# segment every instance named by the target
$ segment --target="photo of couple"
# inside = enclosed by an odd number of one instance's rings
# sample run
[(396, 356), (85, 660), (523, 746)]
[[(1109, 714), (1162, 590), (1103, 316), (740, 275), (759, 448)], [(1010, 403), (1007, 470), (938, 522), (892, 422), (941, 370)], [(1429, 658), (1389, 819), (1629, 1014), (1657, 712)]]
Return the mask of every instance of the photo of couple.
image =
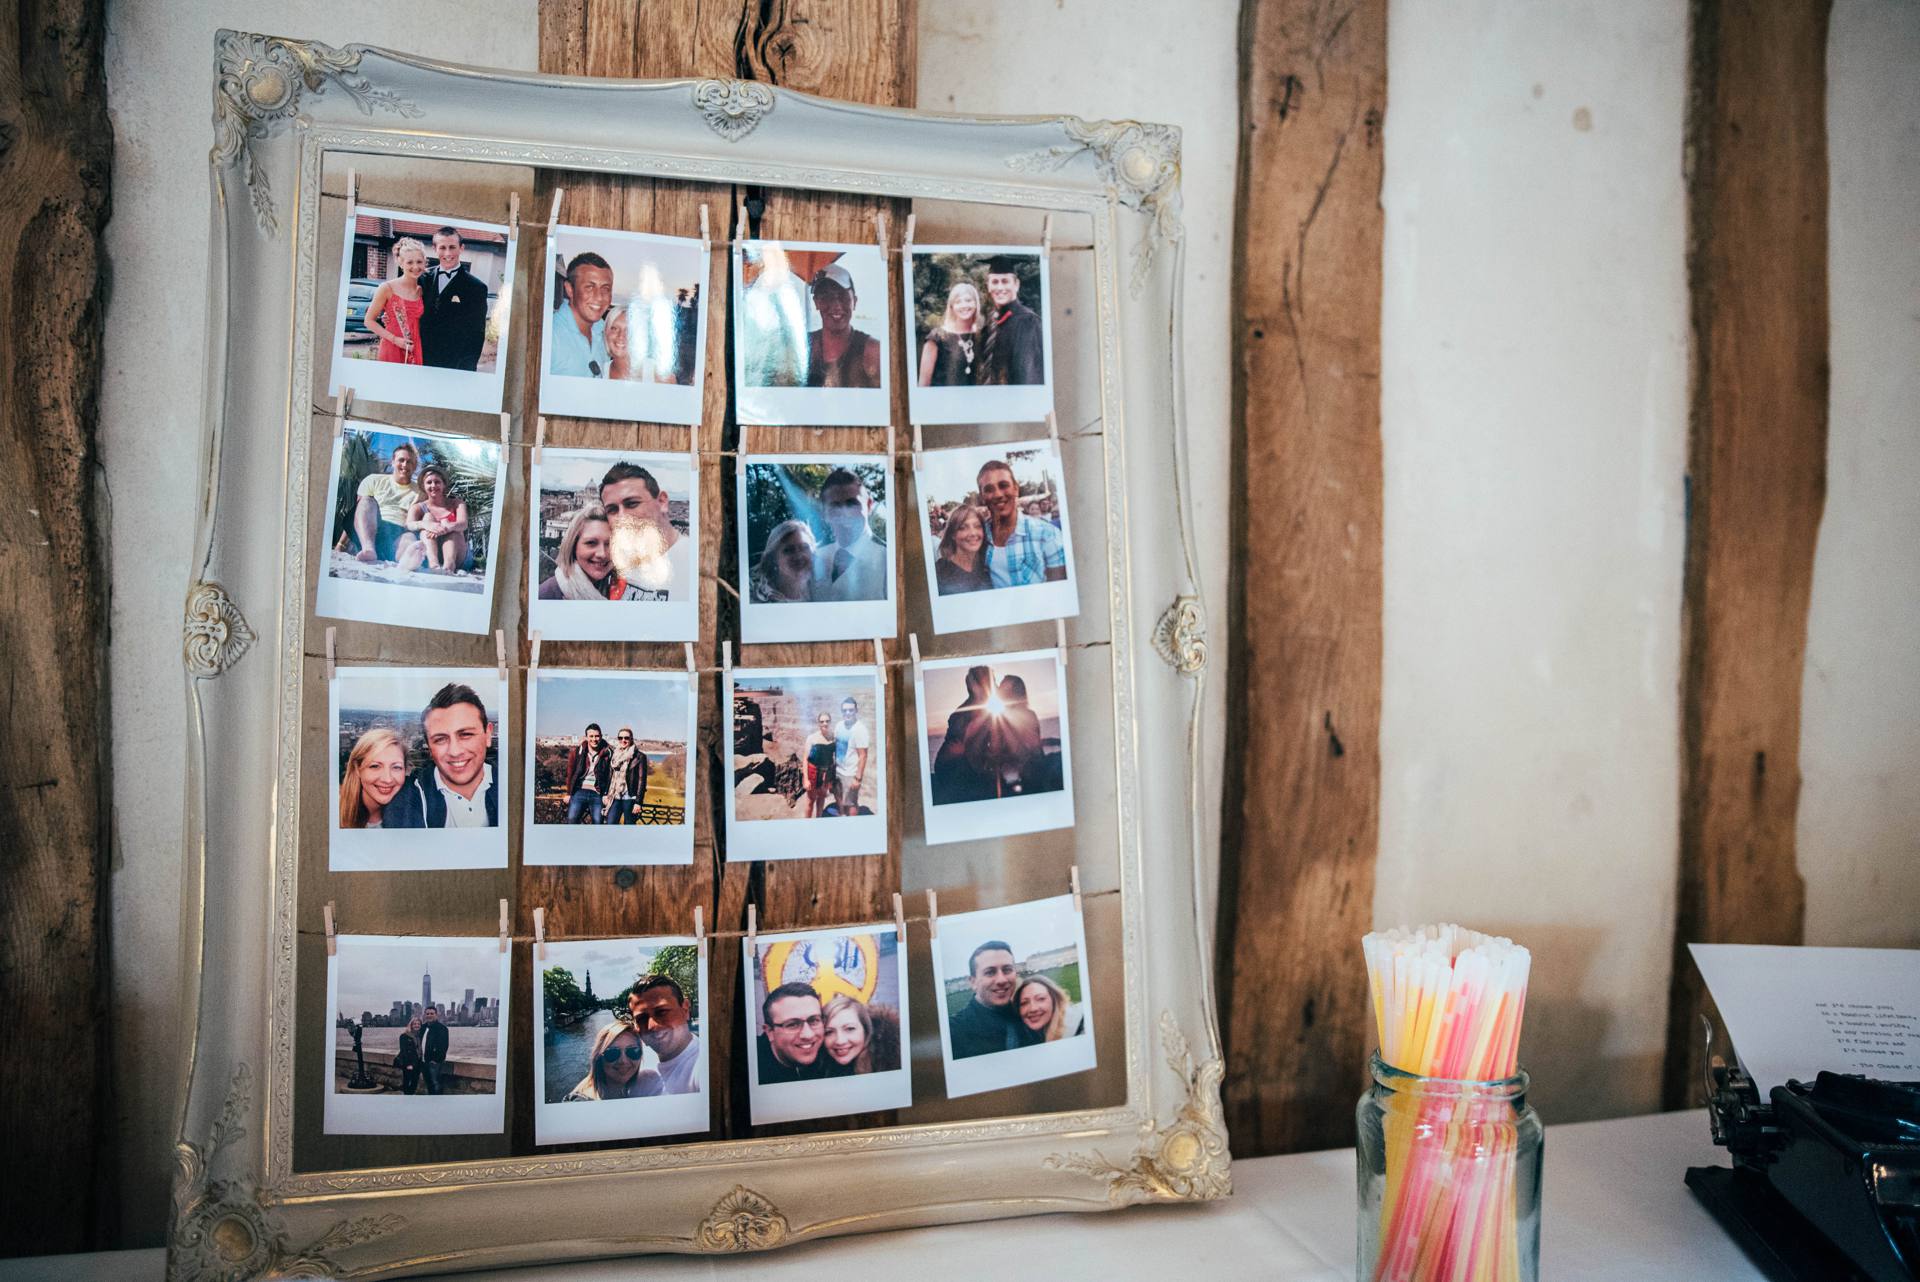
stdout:
[(1056, 443), (1052, 439), (925, 451), (918, 456), (915, 475), (918, 497), (924, 514), (923, 547), (935, 632), (946, 633), (1077, 615), (1078, 607), (1063, 471)]
[(698, 638), (698, 495), (690, 456), (544, 447), (532, 465), (531, 487), (538, 505), (529, 522), (529, 628), (552, 640), (690, 641)]
[(355, 421), (344, 424), (335, 435), (328, 493), (333, 497), (315, 609), (322, 616), (447, 631), (485, 633), (491, 617), (492, 558), (504, 489), (500, 442)]
[(1085, 956), (1084, 925), (1072, 895), (959, 914), (942, 914), (932, 942), (949, 1096), (957, 1097), (1092, 1069), (1095, 1065), (1090, 992), (1082, 961)]
[(882, 685), (878, 669), (870, 665), (792, 670), (733, 669), (727, 688), (731, 708), (733, 764), (728, 815), (729, 858), (768, 859), (882, 853), (886, 842), (886, 766)]
[(561, 225), (551, 229), (548, 268), (548, 312), (543, 321), (539, 406), (541, 413), (693, 425), (698, 422), (706, 345), (705, 291), (709, 258), (705, 245), (696, 239)]
[(911, 1087), (902, 1049), (909, 1043), (906, 1015), (904, 959), (895, 927), (889, 924), (839, 931), (768, 934), (742, 942), (750, 1012), (748, 1032), (755, 1045), (750, 1083), (753, 1124), (903, 1107), (911, 1103)]
[[(330, 871), (378, 871), (507, 867), (507, 844), (500, 823), (503, 778), (498, 748), (505, 735), (506, 686), (494, 669), (451, 669), (339, 667), (329, 685), (330, 722), (336, 751), (329, 753), (335, 806), (329, 844)], [(430, 840), (414, 835), (417, 829), (442, 829), (443, 835)]]
[(740, 540), (742, 641), (746, 643), (879, 638), (897, 635), (896, 570), (890, 538), (890, 461), (883, 455), (760, 455), (743, 460), (737, 481)]
[(733, 253), (735, 362), (734, 385), (738, 421), (744, 424), (789, 425), (886, 425), (890, 420), (886, 261), (878, 246), (761, 240), (740, 242)]
[(909, 399), (913, 421), (924, 424), (1044, 421), (1052, 406), (1047, 262), (1038, 247), (913, 246), (911, 255), (911, 304), (905, 318), (913, 376)]
[(917, 673), (916, 700), (920, 722), (922, 794), (928, 844), (1071, 827), (1074, 821), (1069, 759), (1064, 658), (1056, 648), (1017, 653), (924, 660)]
[[(551, 942), (534, 964), (535, 1031), (536, 1144), (569, 1143), (704, 1131), (710, 1123), (705, 1095), (709, 1069), (701, 1036), (707, 993), (705, 964), (697, 941), (689, 936), (638, 939)], [(596, 969), (607, 993), (595, 992)], [(591, 1109), (570, 1107), (582, 1103), (610, 1105)]]
[(358, 206), (347, 213), (330, 394), (351, 387), (362, 399), (490, 413), (500, 412), (509, 328), (509, 304), (517, 246), (507, 226)]
[(495, 938), (345, 935), (336, 936), (334, 954), (327, 958), (327, 1087), (324, 1097), (325, 1134), (493, 1134), (503, 1129), (510, 959)]
[(595, 671), (541, 667), (531, 672), (528, 689), (527, 798), (522, 860), (530, 865), (691, 863), (693, 850), (690, 745), (696, 732), (696, 693), (684, 672)]

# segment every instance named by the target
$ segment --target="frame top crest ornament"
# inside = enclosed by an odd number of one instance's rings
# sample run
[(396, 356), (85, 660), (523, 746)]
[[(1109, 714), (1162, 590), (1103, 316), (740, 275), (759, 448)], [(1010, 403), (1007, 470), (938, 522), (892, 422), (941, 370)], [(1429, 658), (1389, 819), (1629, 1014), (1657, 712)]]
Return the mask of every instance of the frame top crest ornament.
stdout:
[(693, 106), (701, 112), (710, 128), (729, 142), (737, 142), (752, 132), (775, 106), (775, 98), (770, 86), (756, 81), (707, 79), (695, 83), (692, 96)]

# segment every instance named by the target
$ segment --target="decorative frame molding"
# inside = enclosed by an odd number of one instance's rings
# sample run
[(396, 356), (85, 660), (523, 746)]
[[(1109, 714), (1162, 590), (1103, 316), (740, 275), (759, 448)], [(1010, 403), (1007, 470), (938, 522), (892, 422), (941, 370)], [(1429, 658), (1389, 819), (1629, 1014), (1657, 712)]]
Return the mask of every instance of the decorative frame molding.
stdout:
[[(1061, 117), (971, 118), (862, 107), (741, 81), (585, 82), (456, 67), (389, 52), (222, 31), (216, 42), (214, 181), (217, 254), (212, 268), (202, 554), (186, 609), (185, 652), (195, 737), (189, 746), (187, 949), (199, 961), (171, 1254), (179, 1276), (324, 1276), (436, 1271), (642, 1251), (731, 1252), (903, 1225), (1224, 1196), (1230, 1181), (1217, 1095), (1221, 1065), (1198, 883), (1199, 758), (1177, 772), (1142, 773), (1134, 726), (1180, 726), (1196, 742), (1206, 648), (1184, 504), (1176, 500), (1185, 466), (1176, 349), (1180, 231), (1178, 131), (1162, 126)], [(1112, 1107), (796, 1136), (524, 1155), (418, 1166), (307, 1171), (294, 1163), (296, 992), (301, 929), (319, 908), (298, 902), (303, 689), (314, 677), (308, 618), (309, 389), (324, 357), (315, 335), (321, 172), (328, 154), (444, 159), (987, 204), (1084, 215), (1092, 227), (1094, 386), (1102, 427), (1105, 581), (1089, 577), (1088, 598), (1110, 600), (1114, 802), (1097, 839), (1112, 838), (1120, 903), (1124, 1034), (1102, 1035), (1102, 1054), (1124, 1063), (1126, 1103)], [(549, 1240), (552, 1223), (611, 1222), (642, 1193), (685, 1230), (597, 1240)], [(857, 1159), (863, 1204), (855, 1215), (825, 1185)], [(1128, 540), (1138, 521), (1179, 531), (1180, 540)], [(285, 487), (256, 484), (259, 467), (286, 468)], [(756, 1162), (752, 1188), (732, 1175), (745, 1160)], [(280, 557), (258, 555), (262, 539), (282, 541)], [(1115, 1145), (1133, 1152), (1125, 1165), (1104, 1158)], [(239, 664), (260, 637), (263, 660)]]

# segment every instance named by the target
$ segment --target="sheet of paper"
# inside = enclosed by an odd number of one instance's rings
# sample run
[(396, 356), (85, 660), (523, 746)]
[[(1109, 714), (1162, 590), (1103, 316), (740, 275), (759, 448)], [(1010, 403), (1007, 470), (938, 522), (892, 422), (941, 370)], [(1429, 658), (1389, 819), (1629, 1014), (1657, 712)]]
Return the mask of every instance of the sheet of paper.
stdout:
[(1821, 1070), (1899, 1081), (1920, 1081), (1920, 950), (1693, 944), (1689, 948), (1722, 1017), (1738, 1058), (1763, 1096), (1790, 1078), (1810, 1083)]

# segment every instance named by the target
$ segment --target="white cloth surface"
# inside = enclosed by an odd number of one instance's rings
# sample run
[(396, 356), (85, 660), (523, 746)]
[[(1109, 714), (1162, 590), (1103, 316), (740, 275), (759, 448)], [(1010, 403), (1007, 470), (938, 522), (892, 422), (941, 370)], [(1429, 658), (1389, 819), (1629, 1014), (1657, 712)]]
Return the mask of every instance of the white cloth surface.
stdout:
[[(1053, 1215), (838, 1238), (751, 1256), (635, 1258), (456, 1275), (470, 1282), (612, 1282), (627, 1279), (812, 1281), (819, 1276), (910, 1277), (919, 1282), (1042, 1277), (1060, 1282), (1107, 1282), (1127, 1278), (1202, 1278), (1209, 1282), (1334, 1282), (1354, 1276), (1356, 1173), (1351, 1149), (1240, 1161), (1234, 1165), (1235, 1194), (1225, 1202), (1201, 1206), (1139, 1207), (1108, 1215)], [(1763, 1282), (1763, 1277), (1683, 1186), (1686, 1166), (1727, 1163), (1726, 1154), (1712, 1145), (1704, 1111), (1691, 1111), (1548, 1128), (1544, 1177), (1542, 1277), (1556, 1281), (1711, 1277), (1719, 1282)], [(0, 1261), (0, 1282), (161, 1282), (164, 1253), (153, 1250)]]

